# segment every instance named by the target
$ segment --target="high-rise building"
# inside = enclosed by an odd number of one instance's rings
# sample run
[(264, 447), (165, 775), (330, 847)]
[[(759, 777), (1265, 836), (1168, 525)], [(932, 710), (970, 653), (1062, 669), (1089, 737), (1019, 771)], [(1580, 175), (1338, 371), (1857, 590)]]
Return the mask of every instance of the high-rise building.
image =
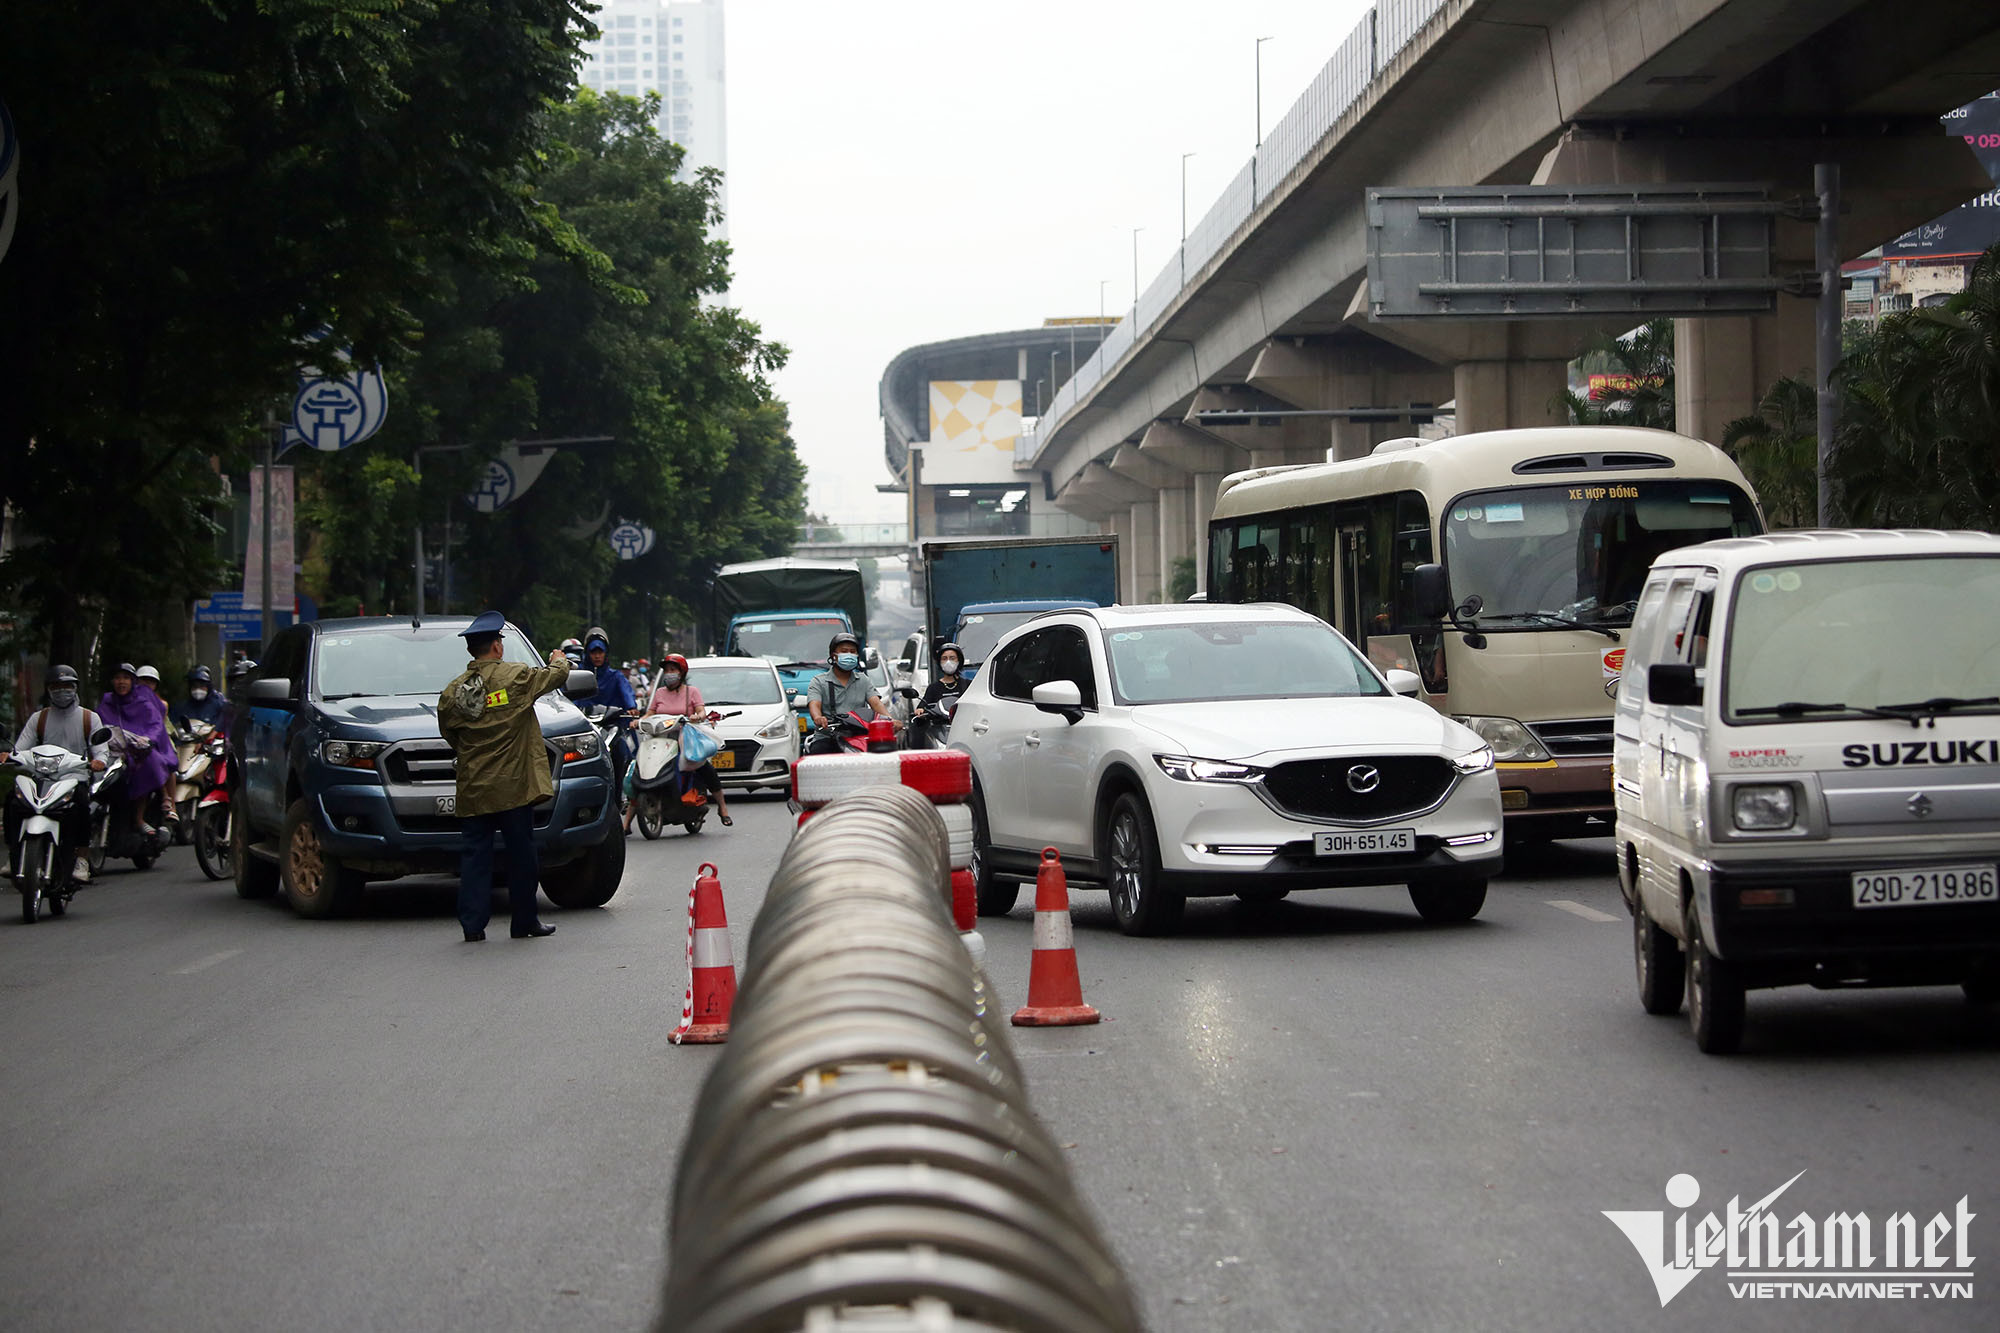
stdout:
[(725, 172), (721, 203), (727, 216), (724, 17), (722, 0), (605, 0), (595, 19), (602, 36), (587, 47), (587, 58), (580, 77), (583, 87), (635, 96), (657, 91), (661, 100), (656, 129), (685, 150), (684, 174), (712, 166)]

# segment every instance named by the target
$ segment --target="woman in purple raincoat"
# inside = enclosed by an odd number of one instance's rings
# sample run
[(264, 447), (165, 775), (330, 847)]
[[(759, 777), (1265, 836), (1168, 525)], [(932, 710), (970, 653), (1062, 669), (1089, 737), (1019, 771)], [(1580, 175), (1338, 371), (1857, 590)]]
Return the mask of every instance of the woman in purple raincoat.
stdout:
[[(140, 833), (150, 837), (154, 831), (145, 818), (175, 770), (175, 753), (166, 725), (164, 706), (150, 690), (135, 688), (135, 670), (130, 663), (121, 663), (114, 672), (111, 689), (102, 696), (97, 709), (104, 723), (128, 733), (135, 739), (125, 745), (126, 770), (125, 799), (139, 804)], [(164, 813), (170, 820), (176, 813), (169, 802)]]

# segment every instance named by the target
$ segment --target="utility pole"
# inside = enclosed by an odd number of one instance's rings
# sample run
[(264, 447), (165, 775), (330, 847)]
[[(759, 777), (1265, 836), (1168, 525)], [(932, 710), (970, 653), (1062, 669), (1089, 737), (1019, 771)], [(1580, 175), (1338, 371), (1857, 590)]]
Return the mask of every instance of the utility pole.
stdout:
[(267, 645), (273, 636), (274, 624), (271, 545), (273, 533), (272, 507), (273, 503), (272, 478), (276, 437), (280, 429), (274, 410), (267, 408), (261, 488), (261, 589), (260, 593), (262, 642)]
[(1817, 523), (1822, 528), (1835, 526), (1831, 464), (1839, 398), (1832, 374), (1840, 358), (1843, 298), (1838, 239), (1838, 220), (1841, 192), (1840, 167), (1836, 162), (1815, 164), (1815, 186), (1819, 210), (1815, 230), (1815, 258), (1821, 280), (1816, 314), (1817, 442)]

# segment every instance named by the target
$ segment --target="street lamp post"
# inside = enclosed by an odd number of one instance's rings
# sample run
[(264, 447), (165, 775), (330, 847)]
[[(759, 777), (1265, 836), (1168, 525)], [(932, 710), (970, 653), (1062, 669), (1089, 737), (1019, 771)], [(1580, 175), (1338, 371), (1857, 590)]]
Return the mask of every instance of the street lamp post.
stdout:
[(1138, 327), (1137, 314), (1137, 305), (1139, 292), (1138, 237), (1145, 228), (1137, 227), (1132, 229), (1133, 277), (1133, 306), (1132, 327), (1135, 339)]
[(1106, 323), (1106, 314), (1105, 299), (1106, 289), (1110, 280), (1100, 280), (1100, 345), (1104, 337), (1103, 329)]
[(1180, 253), (1181, 284), (1185, 287), (1186, 279), (1185, 250), (1187, 235), (1187, 171), (1186, 164), (1189, 158), (1198, 154), (1191, 152), (1184, 152), (1181, 156), (1181, 230)]
[(1254, 79), (1255, 121), (1256, 135), (1251, 168), (1252, 172), (1252, 207), (1255, 208), (1257, 187), (1257, 154), (1255, 150), (1260, 150), (1262, 141), (1261, 118), (1261, 45), (1273, 38), (1267, 36), (1256, 38), (1253, 45), (1254, 69)]

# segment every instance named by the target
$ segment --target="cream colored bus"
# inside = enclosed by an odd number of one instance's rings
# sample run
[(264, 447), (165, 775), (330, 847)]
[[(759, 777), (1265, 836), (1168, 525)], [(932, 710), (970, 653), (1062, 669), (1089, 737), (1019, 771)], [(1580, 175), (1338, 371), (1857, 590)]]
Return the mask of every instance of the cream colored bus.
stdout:
[(1490, 432), (1431, 441), (1391, 440), (1363, 459), (1248, 471), (1224, 479), (1209, 530), (1207, 599), (1219, 602), (1281, 601), (1314, 613), (1343, 632), (1379, 666), (1416, 671), (1427, 703), (1478, 731), (1495, 749), (1510, 840), (1609, 834), (1612, 830), (1612, 711), (1636, 600), (1655, 556), (1697, 542), (1763, 532), (1761, 513), (1746, 479), (1728, 456), (1709, 444), (1662, 431), (1572, 426)]

